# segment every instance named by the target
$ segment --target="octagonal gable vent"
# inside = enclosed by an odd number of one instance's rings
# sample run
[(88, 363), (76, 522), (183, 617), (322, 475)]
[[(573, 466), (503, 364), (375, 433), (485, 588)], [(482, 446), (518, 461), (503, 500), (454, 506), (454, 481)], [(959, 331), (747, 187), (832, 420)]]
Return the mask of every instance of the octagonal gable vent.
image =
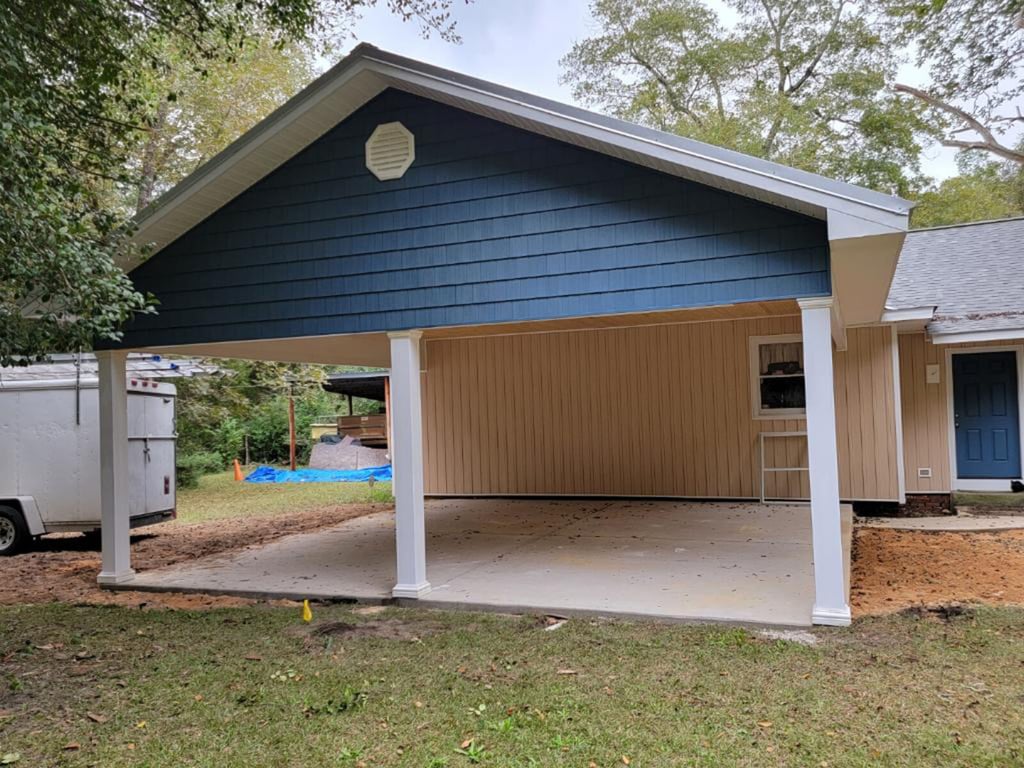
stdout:
[(401, 178), (415, 160), (414, 135), (398, 121), (378, 125), (367, 141), (365, 147), (367, 168), (381, 181)]

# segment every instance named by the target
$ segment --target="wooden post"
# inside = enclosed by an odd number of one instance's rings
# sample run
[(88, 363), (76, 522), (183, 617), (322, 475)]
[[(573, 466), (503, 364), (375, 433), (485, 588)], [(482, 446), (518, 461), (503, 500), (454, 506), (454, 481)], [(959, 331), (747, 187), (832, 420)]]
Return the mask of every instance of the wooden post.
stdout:
[(348, 412), (348, 416), (352, 416), (354, 412), (353, 409), (353, 399), (351, 394), (346, 396), (347, 398)]

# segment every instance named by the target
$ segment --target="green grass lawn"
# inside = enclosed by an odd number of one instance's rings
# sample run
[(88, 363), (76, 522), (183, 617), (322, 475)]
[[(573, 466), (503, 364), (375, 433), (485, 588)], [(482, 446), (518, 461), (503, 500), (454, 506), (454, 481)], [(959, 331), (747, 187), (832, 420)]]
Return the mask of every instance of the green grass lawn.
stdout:
[(959, 508), (966, 507), (971, 508), (978, 512), (990, 512), (997, 511), (1009, 514), (1024, 514), (1024, 493), (979, 493), (960, 492), (953, 494), (955, 507)]
[(551, 633), (529, 618), (391, 609), (380, 615), (355, 614), (345, 607), (315, 608), (314, 627), (337, 630), (311, 633), (296, 609), (261, 607), (195, 613), (51, 605), (0, 609), (0, 758), (19, 766), (206, 766), (218, 768), (261, 766), (407, 766), (429, 768), (469, 766), (683, 766), (1024, 766), (1024, 611), (987, 610), (946, 620), (900, 616), (860, 621), (851, 629), (820, 631), (816, 647), (760, 637), (742, 629), (576, 620)]
[(179, 489), (177, 499), (178, 521), (187, 523), (208, 520), (311, 510), (355, 502), (391, 502), (390, 482), (377, 482), (372, 490), (367, 483), (327, 483), (257, 484), (235, 481), (232, 471), (200, 477), (198, 489)]

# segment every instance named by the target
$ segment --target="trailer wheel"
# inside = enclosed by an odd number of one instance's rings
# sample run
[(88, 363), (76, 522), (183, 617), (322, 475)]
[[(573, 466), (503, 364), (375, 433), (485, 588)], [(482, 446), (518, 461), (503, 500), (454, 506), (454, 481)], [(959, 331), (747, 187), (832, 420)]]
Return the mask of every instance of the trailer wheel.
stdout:
[(0, 505), (0, 556), (14, 555), (26, 547), (30, 536), (21, 513), (17, 510), (8, 506)]

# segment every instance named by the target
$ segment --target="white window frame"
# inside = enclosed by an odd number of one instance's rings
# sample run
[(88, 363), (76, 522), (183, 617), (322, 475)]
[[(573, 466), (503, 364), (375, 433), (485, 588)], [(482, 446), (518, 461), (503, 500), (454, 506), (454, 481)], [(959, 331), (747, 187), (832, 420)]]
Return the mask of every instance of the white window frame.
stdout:
[[(752, 418), (756, 420), (781, 420), (789, 419), (806, 420), (806, 408), (792, 408), (763, 410), (761, 406), (761, 393), (760, 382), (762, 377), (760, 373), (760, 346), (768, 344), (793, 343), (797, 342), (803, 345), (803, 338), (800, 333), (763, 336), (749, 336), (750, 382), (750, 387), (752, 406)], [(806, 369), (804, 375), (806, 387)]]

